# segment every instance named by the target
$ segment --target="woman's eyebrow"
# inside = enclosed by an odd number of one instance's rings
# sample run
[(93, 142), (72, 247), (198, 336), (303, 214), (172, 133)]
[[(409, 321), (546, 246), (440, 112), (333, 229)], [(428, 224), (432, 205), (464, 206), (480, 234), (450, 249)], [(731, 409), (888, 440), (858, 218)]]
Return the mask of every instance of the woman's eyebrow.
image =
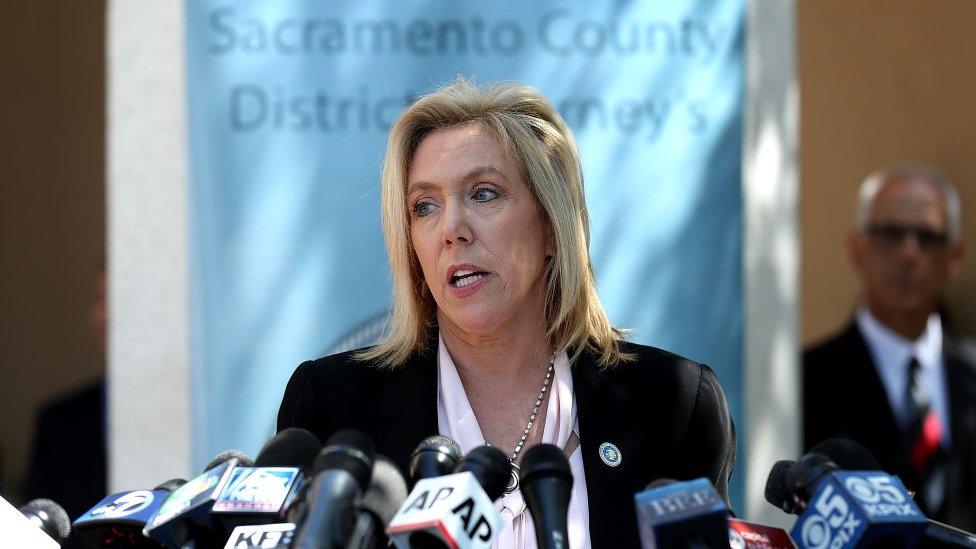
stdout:
[[(467, 173), (461, 180), (465, 182), (482, 177), (486, 175), (495, 175), (507, 181), (507, 177), (504, 171), (493, 165), (486, 165), (474, 168)], [(425, 191), (439, 188), (440, 186), (431, 182), (421, 180), (408, 183), (407, 196), (419, 191)]]
[(495, 175), (507, 180), (507, 177), (504, 171), (494, 165), (478, 166), (467, 173), (462, 180), (467, 181), (487, 175)]
[(438, 185), (430, 182), (422, 181), (418, 181), (409, 183), (407, 190), (407, 194), (408, 196), (416, 192), (421, 191), (425, 191), (438, 188)]

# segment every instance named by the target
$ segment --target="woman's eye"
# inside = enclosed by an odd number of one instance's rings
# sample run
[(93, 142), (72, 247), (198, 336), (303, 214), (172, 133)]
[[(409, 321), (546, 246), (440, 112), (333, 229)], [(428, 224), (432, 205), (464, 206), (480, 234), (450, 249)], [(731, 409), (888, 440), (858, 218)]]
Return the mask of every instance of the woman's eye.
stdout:
[(433, 203), (427, 202), (418, 202), (413, 206), (413, 210), (415, 214), (419, 217), (424, 217), (428, 215), (433, 211), (434, 207)]
[(498, 198), (499, 194), (495, 191), (491, 189), (487, 188), (480, 188), (475, 191), (473, 195), (473, 200), (481, 202), (486, 202)]

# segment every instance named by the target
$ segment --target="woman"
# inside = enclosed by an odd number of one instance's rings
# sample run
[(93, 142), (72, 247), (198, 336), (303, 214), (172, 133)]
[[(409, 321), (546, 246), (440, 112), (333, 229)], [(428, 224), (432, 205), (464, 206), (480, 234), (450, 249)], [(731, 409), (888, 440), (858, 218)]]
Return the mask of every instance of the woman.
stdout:
[[(734, 431), (723, 393), (713, 373), (706, 367), (661, 350), (625, 342), (610, 324), (597, 295), (588, 252), (588, 221), (577, 149), (570, 129), (547, 100), (532, 87), (510, 84), (481, 88), (462, 80), (419, 99), (404, 111), (391, 130), (382, 178), (382, 217), (394, 282), (394, 302), (390, 333), (378, 346), (303, 363), (289, 381), (279, 414), (278, 430), (296, 425), (310, 430), (324, 440), (341, 428), (357, 428), (374, 438), (378, 452), (393, 458), (406, 473), (409, 454), (422, 439), (437, 432), (455, 438), (465, 452), (486, 442), (504, 451), (516, 465), (524, 449), (545, 441), (565, 449), (575, 478), (568, 521), (571, 548), (639, 546), (632, 496), (656, 478), (684, 479), (707, 476), (725, 498), (734, 455)], [(505, 523), (499, 547), (534, 546), (534, 532), (518, 489), (499, 500)]]

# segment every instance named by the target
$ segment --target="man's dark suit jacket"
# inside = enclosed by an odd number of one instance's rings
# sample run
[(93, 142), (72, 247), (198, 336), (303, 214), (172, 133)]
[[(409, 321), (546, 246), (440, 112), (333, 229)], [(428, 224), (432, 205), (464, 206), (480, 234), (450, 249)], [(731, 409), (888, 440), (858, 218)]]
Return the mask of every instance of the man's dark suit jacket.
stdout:
[[(106, 496), (106, 450), (105, 379), (101, 376), (95, 383), (46, 405), (39, 414), (24, 492), (24, 501), (40, 498), (51, 499), (63, 507), (71, 520), (76, 519)], [(62, 545), (62, 549), (81, 548), (83, 544), (72, 535)]]
[[(635, 354), (638, 360), (599, 372), (594, 356), (584, 352), (572, 367), (579, 431), (587, 488), (591, 543), (594, 548), (640, 547), (633, 496), (656, 478), (688, 479), (707, 476), (725, 499), (735, 454), (735, 432), (722, 390), (711, 369), (659, 349), (622, 342), (622, 351)], [(278, 430), (299, 426), (317, 435), (324, 442), (339, 429), (357, 429), (369, 435), (376, 444), (377, 452), (394, 460), (406, 477), (410, 452), (426, 437), (438, 433), (436, 351), (417, 355), (397, 369), (383, 369), (353, 360), (351, 351), (301, 364), (289, 381), (278, 416)], [(604, 464), (597, 453), (603, 441), (615, 444), (623, 457), (616, 468)]]
[[(917, 489), (917, 478), (908, 465), (903, 432), (899, 428), (869, 350), (856, 322), (852, 322), (842, 333), (804, 352), (803, 360), (804, 386), (804, 446), (808, 449), (824, 439), (842, 437), (860, 442), (876, 457), (885, 470), (900, 477), (909, 489)], [(951, 434), (946, 500), (942, 513), (930, 517), (969, 531), (976, 531), (976, 347), (944, 335), (943, 348)]]

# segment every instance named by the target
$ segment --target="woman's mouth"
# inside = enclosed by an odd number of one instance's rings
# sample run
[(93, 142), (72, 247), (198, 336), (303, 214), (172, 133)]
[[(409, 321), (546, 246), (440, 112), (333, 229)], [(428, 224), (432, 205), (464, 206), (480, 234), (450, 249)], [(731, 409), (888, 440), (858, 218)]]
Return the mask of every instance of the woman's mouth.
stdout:
[(483, 279), (487, 274), (483, 272), (470, 270), (457, 270), (450, 280), (450, 285), (456, 288), (462, 288)]

